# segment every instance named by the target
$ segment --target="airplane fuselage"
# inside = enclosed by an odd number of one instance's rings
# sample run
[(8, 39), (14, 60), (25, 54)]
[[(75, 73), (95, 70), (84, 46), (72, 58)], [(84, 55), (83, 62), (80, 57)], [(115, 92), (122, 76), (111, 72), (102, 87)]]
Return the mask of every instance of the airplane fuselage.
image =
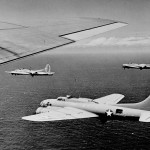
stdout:
[(46, 72), (33, 72), (29, 71), (25, 70), (27, 71), (22, 70), (18, 71), (15, 71), (7, 72), (13, 75), (25, 75), (38, 76), (44, 76), (42, 75), (47, 76), (51, 76), (55, 73), (53, 72), (48, 73)]
[[(76, 108), (90, 112), (100, 115), (105, 115), (109, 117), (120, 117), (124, 118), (129, 117), (136, 118), (140, 119), (138, 118), (140, 117), (142, 112), (146, 112), (148, 111), (135, 109), (130, 108), (120, 107), (116, 105), (117, 106), (113, 105), (99, 104), (98, 104), (94, 102), (80, 103), (70, 102), (62, 101), (58, 101), (55, 99), (51, 99), (50, 104), (49, 102), (50, 107), (49, 105), (46, 109), (51, 109), (51, 106), (58, 107), (71, 107)], [(46, 108), (43, 108), (44, 113), (45, 112), (44, 109)], [(42, 110), (41, 108), (41, 112), (42, 114)]]

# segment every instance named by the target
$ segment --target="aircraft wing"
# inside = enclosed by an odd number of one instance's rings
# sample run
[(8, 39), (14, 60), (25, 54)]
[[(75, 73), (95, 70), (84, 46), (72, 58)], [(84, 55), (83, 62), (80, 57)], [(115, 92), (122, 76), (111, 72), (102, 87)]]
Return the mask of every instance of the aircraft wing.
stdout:
[(95, 102), (105, 104), (111, 104), (109, 105), (117, 104), (120, 100), (124, 98), (124, 95), (120, 94), (112, 94), (110, 95), (96, 99), (94, 99)]
[(98, 117), (96, 114), (89, 112), (88, 112), (84, 110), (79, 109), (70, 107), (63, 107), (65, 108), (61, 108), (56, 110), (49, 110), (49, 112), (37, 114), (28, 116), (22, 117), (22, 119), (32, 121), (51, 121), (62, 120), (77, 119), (83, 118)]
[(30, 72), (17, 71), (4, 71), (7, 73), (11, 74), (24, 75), (28, 75), (29, 73)]
[(0, 21), (0, 64), (1, 64), (14, 60), (25, 57), (42, 52), (47, 50), (51, 50), (74, 42), (80, 40), (96, 35), (102, 33), (119, 28), (120, 27), (127, 25), (126, 23), (110, 20), (97, 18), (77, 18), (73, 19), (64, 19), (47, 20), (44, 22), (40, 22), (40, 21), (35, 23), (30, 20), (30, 23), (26, 20), (23, 22), (18, 19), (19, 20), (12, 20), (12, 22), (6, 22)]

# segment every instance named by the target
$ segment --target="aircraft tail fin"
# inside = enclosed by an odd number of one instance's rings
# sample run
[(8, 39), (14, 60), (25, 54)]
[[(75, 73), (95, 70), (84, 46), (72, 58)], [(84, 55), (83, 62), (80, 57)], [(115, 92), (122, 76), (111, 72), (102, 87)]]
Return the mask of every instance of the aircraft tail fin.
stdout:
[(146, 99), (136, 104), (137, 105), (139, 109), (148, 110), (150, 111), (150, 94)]
[(146, 99), (138, 103), (134, 103), (122, 104), (117, 104), (124, 107), (125, 107), (137, 109), (145, 110), (150, 111), (150, 97), (149, 95)]
[(45, 67), (45, 72), (50, 73), (51, 72), (51, 68), (49, 64), (48, 63)]

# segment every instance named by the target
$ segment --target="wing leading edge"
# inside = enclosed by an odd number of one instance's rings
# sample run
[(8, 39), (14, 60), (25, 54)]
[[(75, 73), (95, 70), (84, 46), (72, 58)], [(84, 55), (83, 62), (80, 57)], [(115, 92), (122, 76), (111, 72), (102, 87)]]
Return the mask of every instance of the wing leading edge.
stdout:
[(20, 21), (20, 24), (16, 24), (15, 22), (12, 23), (0, 22), (0, 64), (4, 63), (31, 55), (44, 51), (49, 50), (69, 44), (73, 43), (73, 42), (93, 36), (102, 33), (127, 25), (126, 23), (123, 23), (105, 19), (81, 18), (74, 18), (76, 19), (72, 19), (48, 21), (46, 23), (40, 24), (36, 23), (36, 25), (34, 24), (23, 23), (23, 26)]

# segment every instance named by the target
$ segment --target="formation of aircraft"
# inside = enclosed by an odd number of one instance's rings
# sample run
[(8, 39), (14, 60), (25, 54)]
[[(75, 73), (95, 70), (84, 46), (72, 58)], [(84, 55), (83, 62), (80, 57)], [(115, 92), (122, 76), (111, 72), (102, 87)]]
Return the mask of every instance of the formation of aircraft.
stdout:
[(120, 94), (112, 94), (107, 96), (92, 100), (93, 99), (81, 98), (74, 98), (70, 96), (63, 97), (59, 97), (56, 99), (49, 99), (45, 100), (40, 103), (41, 108), (40, 106), (36, 111), (36, 113), (37, 114), (28, 116), (22, 117), (22, 119), (32, 121), (54, 121), (59, 120), (78, 119), (84, 118), (99, 117), (104, 123), (108, 120), (118, 119), (121, 120), (127, 119), (132, 120), (137, 120), (141, 122), (150, 122), (150, 96), (143, 101), (138, 103), (125, 103), (121, 104), (121, 103), (118, 104), (119, 101), (124, 98), (124, 95)]
[[(39, 18), (39, 23), (38, 21), (34, 22), (34, 20), (29, 23), (28, 18), (22, 20), (21, 16), (19, 19), (7, 17), (9, 18), (5, 22), (0, 20), (0, 56), (1, 54), (0, 64), (6, 63), (14, 60), (22, 58), (45, 51), (50, 50), (70, 44), (80, 40), (119, 28), (127, 25), (127, 23), (105, 19), (97, 18), (79, 18), (63, 19), (47, 20), (45, 22)], [(49, 99), (41, 102), (41, 107), (36, 110), (37, 114), (29, 116), (22, 117), (22, 119), (34, 121), (49, 121), (69, 119), (96, 117), (105, 118), (104, 120), (116, 118), (137, 118), (140, 120), (138, 121), (149, 122), (150, 114), (148, 104), (149, 106), (149, 98), (140, 103), (134, 104), (117, 104), (124, 96), (120, 94), (113, 94), (105, 97), (99, 98), (94, 100), (86, 98), (73, 98), (69, 96), (65, 97), (60, 97), (56, 99)], [(38, 75), (52, 75), (55, 73), (50, 71), (50, 67), (48, 64), (45, 69), (37, 70), (22, 69), (18, 69), (13, 71), (6, 71), (13, 75), (29, 75), (33, 76)], [(123, 68), (138, 68), (137, 65), (123, 65)], [(145, 69), (147, 65), (139, 65), (139, 68)]]
[(130, 69), (141, 69), (139, 70), (146, 69), (150, 69), (150, 64), (138, 64), (134, 63), (130, 63), (128, 64), (123, 64), (122, 66), (125, 70), (125, 68)]
[(49, 64), (47, 64), (44, 69), (37, 70), (23, 69), (17, 69), (13, 71), (5, 71), (8, 73), (14, 75), (31, 75), (32, 77), (35, 76), (51, 76), (56, 72), (51, 72), (51, 68)]

